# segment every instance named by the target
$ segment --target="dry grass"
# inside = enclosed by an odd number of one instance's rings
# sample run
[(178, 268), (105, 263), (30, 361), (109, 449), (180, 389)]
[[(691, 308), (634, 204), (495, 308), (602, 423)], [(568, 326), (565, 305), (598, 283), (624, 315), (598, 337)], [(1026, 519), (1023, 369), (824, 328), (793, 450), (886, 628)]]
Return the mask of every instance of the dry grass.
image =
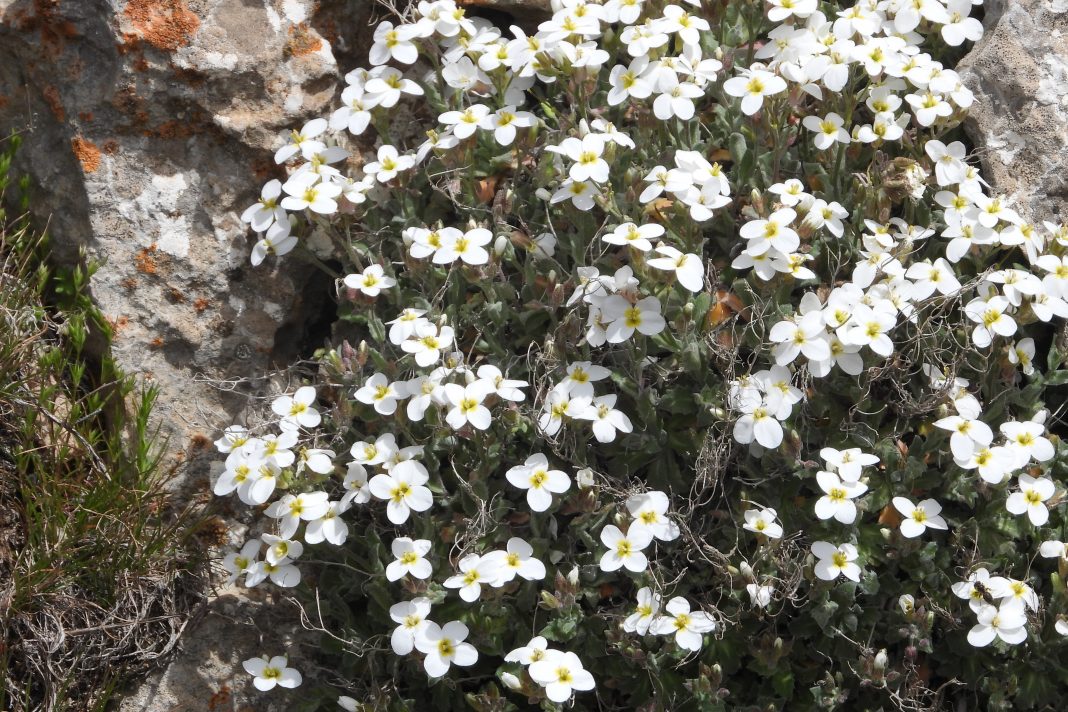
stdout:
[[(147, 422), (156, 393), (139, 390), (104, 357), (89, 353), (90, 334), (107, 336), (107, 328), (86, 295), (89, 269), (55, 273), (42, 264), (43, 244), (23, 220), (5, 220), (0, 210), (0, 710), (102, 710), (113, 690), (134, 674), (144, 670), (174, 649), (201, 591), (187, 518), (172, 514), (159, 485), (168, 473), (161, 471), (157, 444)], [(3, 190), (8, 162), (0, 143), (0, 194)]]

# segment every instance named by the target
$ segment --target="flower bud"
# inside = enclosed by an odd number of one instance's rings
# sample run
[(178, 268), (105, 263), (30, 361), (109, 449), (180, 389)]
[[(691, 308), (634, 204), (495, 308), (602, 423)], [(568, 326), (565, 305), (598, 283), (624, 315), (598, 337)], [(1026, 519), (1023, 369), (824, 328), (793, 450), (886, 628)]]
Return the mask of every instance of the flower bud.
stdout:
[(501, 672), (500, 677), (503, 684), (510, 689), (518, 691), (522, 688), (522, 684), (518, 677), (511, 673), (507, 672)]
[(575, 566), (570, 571), (567, 576), (568, 583), (572, 586), (577, 586), (579, 582), (579, 567)]
[(502, 256), (505, 252), (509, 243), (508, 239), (504, 236), (498, 236), (494, 243), (494, 252), (498, 257)]
[(535, 192), (536, 197), (543, 201), (549, 201), (553, 195), (547, 189), (543, 188), (538, 188)]
[(904, 594), (899, 597), (898, 602), (899, 607), (904, 615), (909, 616), (915, 611), (915, 600), (913, 596), (909, 594)]
[(583, 489), (593, 488), (595, 481), (594, 474), (592, 469), (587, 467), (577, 471), (575, 477), (577, 485)]
[(879, 673), (882, 673), (885, 669), (888, 661), (888, 657), (886, 649), (881, 649), (876, 655), (874, 659), (874, 670)]
[(747, 562), (743, 561), (738, 567), (742, 575), (746, 581), (754, 581), (754, 572), (751, 566)]

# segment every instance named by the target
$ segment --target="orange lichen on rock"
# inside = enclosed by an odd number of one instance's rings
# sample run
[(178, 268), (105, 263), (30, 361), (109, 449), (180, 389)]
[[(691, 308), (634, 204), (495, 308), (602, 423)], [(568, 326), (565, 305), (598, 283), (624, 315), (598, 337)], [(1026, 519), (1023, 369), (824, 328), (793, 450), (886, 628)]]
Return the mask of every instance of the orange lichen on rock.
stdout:
[(135, 256), (135, 264), (137, 271), (146, 274), (156, 274), (158, 271), (158, 265), (155, 256), (157, 249), (156, 243), (153, 243), (146, 248), (141, 249)]
[(57, 88), (53, 85), (46, 85), (42, 91), (42, 95), (50, 110), (59, 122), (64, 122), (66, 117), (65, 110), (63, 105)]
[(200, 20), (189, 8), (184, 0), (129, 0), (124, 12), (141, 39), (160, 50), (173, 52), (183, 46), (188, 45), (199, 28)]
[(323, 42), (321, 38), (305, 23), (299, 23), (290, 27), (288, 31), (289, 37), (286, 44), (286, 48), (292, 56), (303, 56), (311, 54), (322, 48)]
[(84, 172), (91, 173), (99, 169), (101, 162), (101, 152), (95, 144), (77, 135), (71, 142), (73, 152), (81, 163)]

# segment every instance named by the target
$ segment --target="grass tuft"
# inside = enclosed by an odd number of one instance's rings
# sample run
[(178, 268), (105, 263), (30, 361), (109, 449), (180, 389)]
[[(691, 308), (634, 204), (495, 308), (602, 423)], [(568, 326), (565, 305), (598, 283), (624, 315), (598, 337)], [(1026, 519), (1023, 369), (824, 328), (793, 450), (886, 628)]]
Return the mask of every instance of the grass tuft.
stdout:
[[(93, 265), (58, 270), (47, 263), (48, 238), (33, 231), (25, 217), (12, 218), (0, 209), (0, 710), (100, 710), (117, 687), (173, 650), (202, 589), (189, 517), (171, 512), (162, 485), (169, 474), (161, 465), (161, 446), (149, 420), (157, 393), (123, 374), (107, 355), (108, 325), (87, 294)], [(18, 137), (0, 143), (0, 194), (12, 188), (9, 167)], [(25, 214), (26, 198), (16, 205)]]

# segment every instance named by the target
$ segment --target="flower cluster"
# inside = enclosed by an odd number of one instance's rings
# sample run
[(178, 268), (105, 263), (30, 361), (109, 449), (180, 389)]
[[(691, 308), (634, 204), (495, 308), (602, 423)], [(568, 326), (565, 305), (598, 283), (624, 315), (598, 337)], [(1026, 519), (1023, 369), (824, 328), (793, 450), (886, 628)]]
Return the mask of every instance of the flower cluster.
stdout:
[[(960, 646), (1056, 645), (1068, 622), (1058, 618), (1050, 636), (1028, 612), (1065, 612), (1061, 578), (1044, 606), (1037, 578), (1016, 559), (1028, 547), (1058, 560), (1058, 576), (1068, 574), (1065, 547), (1044, 528), (1063, 526), (1063, 422), (1052, 390), (1068, 382), (1062, 326), (1068, 315), (1068, 227), (1029, 224), (1027, 211), (983, 182), (958, 128), (974, 98), (951, 65), (959, 46), (983, 33), (968, 0), (868, 1), (842, 7), (808, 0), (709, 5), (692, 0), (557, 0), (537, 25), (500, 27), (451, 0), (425, 0), (376, 29), (367, 68), (347, 73), (340, 109), (285, 135), (275, 156), (279, 172), (241, 216), (256, 234), (252, 263), (293, 254), (338, 260), (336, 346), (318, 353), (317, 383), (275, 400), (276, 435), (231, 426), (217, 444), (227, 458), (214, 492), (264, 509), (271, 528), (223, 560), (232, 580), (296, 585), (304, 545), (332, 544), (342, 564), (315, 578), (340, 607), (362, 703), (342, 696), (345, 709), (385, 707), (389, 688), (439, 709), (503, 709), (497, 684), (544, 705), (604, 706), (633, 709), (691, 701), (699, 708), (798, 706), (806, 689), (827, 709), (838, 703), (922, 708), (952, 678), (990, 695), (1005, 694), (961, 659)], [(960, 599), (967, 599), (978, 621), (970, 632), (958, 630)], [(388, 649), (373, 644), (387, 615), (395, 624)], [(454, 686), (430, 684), (455, 666), (466, 668)]]

